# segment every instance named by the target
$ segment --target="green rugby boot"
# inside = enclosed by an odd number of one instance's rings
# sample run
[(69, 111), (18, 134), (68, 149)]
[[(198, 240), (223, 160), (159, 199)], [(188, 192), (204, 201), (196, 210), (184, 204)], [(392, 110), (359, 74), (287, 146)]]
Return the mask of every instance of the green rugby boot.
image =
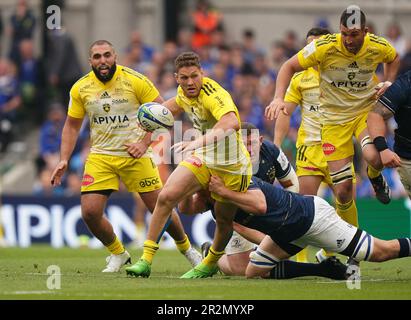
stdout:
[(142, 277), (147, 278), (150, 276), (151, 270), (151, 264), (145, 260), (141, 258), (138, 262), (131, 266), (125, 268), (126, 274), (129, 275), (137, 277), (141, 276)]
[(201, 263), (194, 268), (190, 270), (180, 277), (181, 279), (185, 279), (204, 278), (211, 277), (219, 271), (217, 270), (219, 270), (217, 265), (211, 267), (206, 265), (202, 263)]

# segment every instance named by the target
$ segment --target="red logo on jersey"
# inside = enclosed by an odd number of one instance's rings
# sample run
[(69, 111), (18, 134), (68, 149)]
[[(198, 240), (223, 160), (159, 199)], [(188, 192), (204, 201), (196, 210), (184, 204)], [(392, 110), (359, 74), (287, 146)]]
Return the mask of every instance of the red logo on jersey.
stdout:
[(93, 183), (94, 181), (94, 177), (90, 176), (92, 175), (86, 174), (83, 177), (81, 186), (87, 186)]
[(189, 163), (190, 163), (195, 166), (199, 168), (202, 166), (202, 162), (198, 157), (194, 156), (190, 156), (190, 157), (184, 160)]
[(329, 155), (335, 152), (336, 149), (335, 146), (329, 143), (324, 143), (322, 146), (324, 154), (327, 155)]

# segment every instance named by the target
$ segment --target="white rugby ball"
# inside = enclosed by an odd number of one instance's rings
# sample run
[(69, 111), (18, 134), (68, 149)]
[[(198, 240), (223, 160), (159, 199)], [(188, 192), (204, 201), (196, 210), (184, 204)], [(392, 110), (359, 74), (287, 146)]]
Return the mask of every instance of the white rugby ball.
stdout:
[(147, 131), (151, 132), (157, 129), (171, 129), (174, 123), (174, 118), (170, 110), (158, 103), (150, 102), (151, 103), (146, 103), (140, 106), (138, 110), (137, 118), (141, 126)]

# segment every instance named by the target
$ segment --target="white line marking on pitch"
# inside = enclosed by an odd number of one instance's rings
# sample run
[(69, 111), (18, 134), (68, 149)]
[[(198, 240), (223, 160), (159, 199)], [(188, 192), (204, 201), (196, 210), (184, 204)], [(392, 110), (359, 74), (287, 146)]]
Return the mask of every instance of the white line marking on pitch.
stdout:
[(36, 291), (17, 291), (7, 292), (3, 292), (3, 294), (13, 294), (18, 295), (35, 294), (56, 294), (56, 292), (48, 290), (47, 291), (43, 290), (43, 291), (38, 290)]

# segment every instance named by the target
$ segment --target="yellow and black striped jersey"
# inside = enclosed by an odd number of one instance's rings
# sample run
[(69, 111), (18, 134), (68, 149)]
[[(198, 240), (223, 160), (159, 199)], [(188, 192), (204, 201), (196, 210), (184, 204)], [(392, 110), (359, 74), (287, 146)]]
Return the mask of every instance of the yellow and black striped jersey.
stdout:
[[(185, 96), (181, 87), (179, 86), (177, 91), (176, 102), (187, 114), (193, 124), (194, 128), (204, 135), (206, 131), (212, 129), (222, 116), (230, 112), (234, 112), (239, 122), (241, 122), (237, 108), (230, 94), (215, 81), (204, 76), (202, 87), (199, 95), (195, 98), (189, 98)], [(248, 153), (243, 143), (239, 130), (227, 138), (222, 140), (215, 144), (211, 143), (197, 150), (196, 155), (200, 156), (207, 165), (212, 168), (214, 167), (220, 169), (225, 166), (229, 166), (235, 164), (247, 162)]]
[(322, 123), (327, 124), (333, 124), (344, 123), (353, 120), (359, 115), (369, 111), (372, 106), (375, 102), (375, 88), (379, 81), (374, 73), (379, 63), (388, 63), (394, 60), (396, 56), (396, 52), (393, 46), (385, 39), (369, 33), (365, 36), (363, 46), (357, 54), (350, 53), (342, 43), (341, 33), (323, 36), (318, 39), (313, 41), (298, 52), (298, 59), (301, 66), (305, 69), (317, 65), (320, 75), (320, 103)]
[[(159, 95), (158, 91), (148, 78), (141, 74), (133, 70), (117, 64), (116, 71), (111, 80), (105, 83), (101, 82), (92, 71), (77, 81), (71, 89), (68, 111), (69, 116), (82, 119), (87, 113), (90, 123), (91, 152), (95, 153), (129, 157), (125, 145), (127, 143), (134, 143), (140, 140), (145, 136), (146, 132), (137, 125), (137, 110), (141, 104), (155, 100)], [(151, 152), (150, 147), (147, 154)]]

